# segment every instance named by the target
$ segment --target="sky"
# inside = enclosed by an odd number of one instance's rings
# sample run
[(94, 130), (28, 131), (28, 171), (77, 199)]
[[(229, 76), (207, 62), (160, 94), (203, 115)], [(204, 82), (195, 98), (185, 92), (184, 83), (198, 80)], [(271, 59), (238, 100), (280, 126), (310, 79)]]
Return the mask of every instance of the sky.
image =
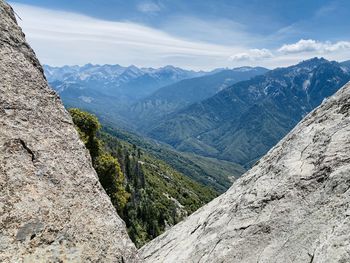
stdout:
[(54, 66), (92, 64), (119, 64), (124, 66), (133, 65), (141, 67), (157, 67), (172, 65), (188, 69), (201, 70), (210, 70), (214, 68), (248, 66), (261, 66), (272, 68), (291, 65), (312, 57), (323, 57), (327, 59), (341, 61), (350, 60), (350, 1), (345, 0), (184, 0), (31, 0), (11, 0), (10, 3), (17, 14), (17, 20), (25, 33), (28, 41), (34, 49), (42, 63)]

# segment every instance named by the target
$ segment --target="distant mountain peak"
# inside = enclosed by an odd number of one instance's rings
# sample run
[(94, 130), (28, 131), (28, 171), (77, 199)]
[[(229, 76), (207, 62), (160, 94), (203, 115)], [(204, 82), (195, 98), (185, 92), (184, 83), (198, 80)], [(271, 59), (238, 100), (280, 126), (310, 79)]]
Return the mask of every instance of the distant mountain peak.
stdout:
[(233, 68), (232, 70), (234, 71), (238, 71), (243, 72), (256, 70), (257, 71), (267, 71), (269, 70), (263, 67), (255, 67), (247, 66), (243, 66), (241, 67)]
[(123, 73), (124, 74), (135, 74), (135, 77), (145, 74), (146, 73), (137, 67), (133, 65), (130, 65), (132, 66), (128, 66), (127, 69), (126, 67)]
[(327, 63), (331, 62), (326, 59), (322, 57), (321, 58), (315, 57), (307, 60), (305, 60), (297, 64), (296, 66), (301, 67), (299, 66), (306, 67), (315, 67), (321, 65), (319, 64)]
[(243, 71), (241, 72), (245, 71), (248, 71), (252, 69), (253, 69), (253, 67), (247, 66), (241, 66), (243, 67), (239, 67), (232, 69), (238, 71)]
[(88, 63), (86, 64), (80, 68), (84, 69), (88, 69), (99, 66), (100, 65), (95, 65), (91, 63)]
[(134, 65), (131, 65), (127, 67), (127, 69), (134, 70), (141, 70), (139, 68)]
[(181, 68), (170, 65), (167, 65), (158, 69), (161, 70), (178, 70)]

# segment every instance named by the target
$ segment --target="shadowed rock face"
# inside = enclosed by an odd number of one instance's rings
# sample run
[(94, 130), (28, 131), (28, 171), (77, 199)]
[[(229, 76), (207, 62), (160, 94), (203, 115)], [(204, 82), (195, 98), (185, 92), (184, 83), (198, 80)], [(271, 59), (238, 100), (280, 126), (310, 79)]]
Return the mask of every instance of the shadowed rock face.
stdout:
[(142, 248), (141, 253), (147, 262), (295, 262), (350, 262), (350, 84), (347, 85), (312, 112), (256, 165), (240, 179), (224, 194), (202, 208), (188, 218)]
[(138, 262), (137, 251), (127, 235), (123, 221), (119, 218), (109, 199), (99, 183), (88, 153), (75, 130), (71, 119), (65, 110), (58, 96), (48, 86), (41, 67), (34, 53), (25, 41), (24, 35), (17, 25), (12, 10), (7, 4), (0, 0), (0, 262)]

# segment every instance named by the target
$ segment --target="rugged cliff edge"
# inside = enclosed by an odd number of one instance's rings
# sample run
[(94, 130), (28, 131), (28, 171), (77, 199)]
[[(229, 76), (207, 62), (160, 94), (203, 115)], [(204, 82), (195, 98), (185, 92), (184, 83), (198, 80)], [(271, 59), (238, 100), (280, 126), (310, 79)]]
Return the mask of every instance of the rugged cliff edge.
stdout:
[(149, 262), (282, 262), (350, 262), (350, 84), (348, 84), (311, 113), (255, 166), (240, 179), (224, 194), (202, 208), (191, 216), (145, 246), (141, 250), (142, 256)]
[(89, 155), (75, 130), (71, 119), (65, 110), (59, 98), (48, 86), (43, 74), (43, 70), (34, 53), (25, 40), (24, 35), (16, 23), (16, 19), (10, 6), (0, 0), (0, 262), (138, 262), (137, 251), (127, 235), (124, 224), (118, 216), (109, 199), (102, 188), (92, 167)]

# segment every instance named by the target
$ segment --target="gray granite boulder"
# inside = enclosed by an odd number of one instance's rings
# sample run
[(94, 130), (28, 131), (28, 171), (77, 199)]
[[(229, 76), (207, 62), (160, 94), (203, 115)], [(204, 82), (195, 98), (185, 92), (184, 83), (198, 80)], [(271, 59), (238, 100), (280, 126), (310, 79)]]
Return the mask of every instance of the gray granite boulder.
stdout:
[(33, 51), (26, 42), (24, 35), (18, 26), (12, 9), (4, 1), (0, 0), (0, 262), (138, 262), (137, 251), (127, 234), (124, 222), (119, 218), (107, 195), (99, 183), (88, 153), (74, 128), (72, 121), (55, 92), (48, 87), (42, 68)]
[(249, 171), (233, 184), (229, 190), (142, 248), (141, 253), (146, 262), (187, 262), (252, 262), (271, 263), (320, 262), (324, 263), (341, 262), (350, 262), (350, 85), (348, 84), (307, 116), (276, 146)]

